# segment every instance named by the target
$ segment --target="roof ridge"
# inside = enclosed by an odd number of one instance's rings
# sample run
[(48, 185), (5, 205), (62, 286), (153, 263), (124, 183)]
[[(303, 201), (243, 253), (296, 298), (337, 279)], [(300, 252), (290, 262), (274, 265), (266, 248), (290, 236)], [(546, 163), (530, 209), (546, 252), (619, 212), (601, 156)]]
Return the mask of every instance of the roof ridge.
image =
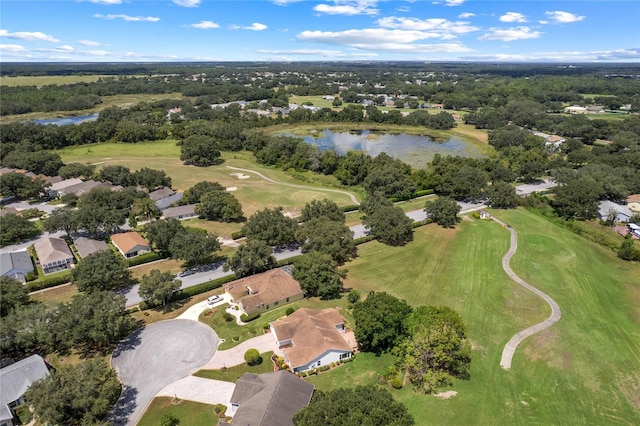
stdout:
[(264, 411), (261, 419), (259, 425), (262, 425), (268, 412), (275, 397), (278, 392), (280, 385), (283, 381), (284, 374), (287, 373), (283, 370), (280, 370), (276, 372), (271, 373), (275, 375), (278, 373), (281, 373), (279, 378), (274, 389), (273, 390), (265, 411)]

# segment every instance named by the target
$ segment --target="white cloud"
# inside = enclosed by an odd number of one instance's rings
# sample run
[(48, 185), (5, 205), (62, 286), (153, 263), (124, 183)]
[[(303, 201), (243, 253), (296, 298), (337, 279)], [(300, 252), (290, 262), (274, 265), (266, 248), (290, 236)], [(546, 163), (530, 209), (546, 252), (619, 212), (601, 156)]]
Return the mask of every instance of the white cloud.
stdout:
[(100, 18), (110, 20), (121, 19), (125, 21), (134, 22), (144, 21), (145, 22), (158, 22), (161, 18), (148, 16), (147, 17), (139, 16), (132, 16), (124, 14), (109, 14), (107, 15), (97, 14), (92, 15), (96, 18)]
[(526, 16), (520, 13), (516, 12), (507, 12), (507, 13), (499, 17), (499, 20), (503, 22), (513, 22), (522, 23), (527, 22), (527, 20)]
[(65, 45), (50, 49), (34, 49), (35, 51), (40, 52), (64, 53), (68, 53), (75, 52), (75, 48), (69, 45)]
[(376, 1), (350, 1), (334, 0), (334, 5), (326, 4), (320, 4), (313, 7), (313, 10), (320, 13), (335, 15), (346, 15), (350, 16), (357, 15), (377, 15), (380, 11), (374, 8), (376, 4)]
[(448, 6), (459, 6), (463, 4), (466, 0), (445, 0), (445, 5)]
[(353, 45), (351, 46), (353, 47), (365, 50), (370, 50), (391, 52), (400, 53), (446, 53), (469, 52), (474, 50), (457, 43), (422, 44), (385, 43), (381, 43), (379, 44)]
[(488, 40), (511, 41), (525, 39), (531, 39), (538, 38), (543, 34), (538, 31), (532, 31), (530, 27), (522, 26), (521, 27), (505, 28), (490, 28), (488, 33), (478, 38), (478, 40)]
[(406, 6), (401, 6), (396, 9), (396, 11), (405, 13), (410, 11), (410, 7)]
[(303, 0), (272, 0), (273, 4), (280, 6), (285, 6), (292, 3), (296, 3), (301, 1)]
[(173, 3), (180, 6), (187, 7), (196, 7), (200, 5), (201, 1), (202, 0), (173, 0)]
[(56, 43), (61, 41), (52, 36), (41, 32), (9, 32), (8, 30), (0, 29), (0, 37), (5, 37), (13, 39), (28, 41), (41, 41), (52, 42)]
[(259, 31), (267, 30), (268, 26), (261, 23), (254, 22), (249, 26), (244, 27), (242, 28), (246, 30)]
[(585, 19), (585, 16), (579, 16), (568, 12), (560, 11), (549, 11), (544, 13), (550, 19), (552, 23), (571, 23), (581, 21)]
[(26, 50), (23, 46), (15, 44), (0, 44), (0, 51), (4, 52), (8, 52), (15, 53), (25, 52)]
[(108, 5), (112, 5), (121, 4), (122, 2), (122, 0), (88, 0), (92, 3)]
[(556, 62), (626, 62), (630, 60), (636, 60), (640, 59), (640, 48), (634, 48), (630, 49), (625, 49), (606, 51), (580, 52), (581, 51), (565, 52), (533, 52), (525, 54), (497, 54), (475, 55), (464, 57), (460, 59), (475, 61), (502, 61), (511, 62), (515, 61)]
[(212, 29), (219, 28), (219, 24), (216, 23), (211, 21), (200, 21), (199, 23), (195, 23), (190, 25), (190, 27), (200, 29)]
[(371, 52), (345, 52), (337, 50), (308, 49), (279, 50), (260, 49), (256, 52), (266, 54), (281, 55), (285, 58), (285, 55), (304, 56), (319, 56), (331, 58), (360, 57), (375, 57), (379, 54)]
[(444, 39), (446, 35), (457, 34), (463, 34), (479, 30), (479, 28), (470, 25), (466, 22), (456, 21), (458, 22), (451, 21), (441, 18), (430, 18), (422, 20), (415, 18), (396, 17), (395, 16), (378, 19), (377, 23), (380, 27), (407, 30), (429, 31), (442, 33)]
[(103, 44), (101, 43), (96, 41), (90, 40), (78, 40), (78, 44), (86, 46), (100, 46)]
[(465, 12), (458, 15), (458, 18), (462, 19), (466, 19), (471, 17), (475, 17), (476, 15), (473, 13), (469, 12)]

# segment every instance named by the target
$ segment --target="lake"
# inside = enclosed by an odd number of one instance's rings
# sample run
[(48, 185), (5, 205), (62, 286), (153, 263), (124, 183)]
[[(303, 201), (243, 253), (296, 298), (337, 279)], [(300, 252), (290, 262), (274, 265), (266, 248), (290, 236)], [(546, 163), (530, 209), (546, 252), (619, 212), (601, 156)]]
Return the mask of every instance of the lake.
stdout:
[(392, 134), (373, 132), (366, 130), (355, 132), (344, 132), (334, 133), (328, 129), (311, 136), (302, 136), (305, 142), (318, 146), (322, 151), (331, 149), (342, 155), (349, 151), (362, 151), (374, 157), (383, 152), (416, 168), (423, 168), (425, 164), (431, 161), (436, 154), (477, 158), (487, 157), (479, 148), (454, 136), (443, 142), (436, 142), (425, 136), (420, 136), (404, 134)]
[(77, 124), (88, 121), (94, 121), (98, 118), (98, 114), (97, 113), (93, 114), (80, 116), (71, 116), (58, 118), (34, 120), (33, 122), (37, 124), (41, 124), (45, 125), (52, 124), (62, 126), (62, 125)]

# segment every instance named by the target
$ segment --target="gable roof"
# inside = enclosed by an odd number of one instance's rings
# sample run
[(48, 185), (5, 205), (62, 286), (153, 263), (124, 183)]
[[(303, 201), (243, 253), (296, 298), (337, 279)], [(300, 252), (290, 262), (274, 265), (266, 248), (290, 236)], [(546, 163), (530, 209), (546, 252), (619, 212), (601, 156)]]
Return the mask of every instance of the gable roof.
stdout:
[(640, 194), (634, 194), (630, 195), (625, 199), (626, 203), (640, 202)]
[(278, 341), (289, 340), (293, 341), (293, 346), (281, 349), (289, 359), (292, 369), (307, 364), (329, 350), (353, 351), (353, 349), (343, 337), (342, 333), (335, 326), (345, 322), (338, 311), (332, 308), (317, 310), (306, 308), (302, 308), (285, 318), (271, 323)]
[(38, 355), (33, 355), (1, 369), (0, 370), (0, 383), (3, 383), (0, 387), (0, 401), (3, 405), (8, 404), (17, 400), (22, 396), (33, 383), (49, 375), (49, 371), (43, 359)]
[(162, 211), (163, 210), (167, 209), (169, 207), (174, 203), (176, 203), (182, 199), (183, 195), (183, 193), (175, 193), (175, 194), (168, 196), (165, 197), (156, 201), (155, 202), (157, 208)]
[(164, 198), (172, 195), (176, 192), (170, 188), (165, 186), (149, 193), (149, 198), (154, 201), (154, 202)]
[(38, 241), (33, 245), (38, 256), (38, 258), (41, 264), (46, 264), (69, 259), (73, 259), (73, 255), (70, 250), (67, 244), (62, 238), (50, 237), (43, 240)]
[(138, 232), (132, 231), (134, 232), (130, 232), (115, 234), (111, 236), (111, 240), (114, 245), (119, 248), (122, 252), (127, 253), (131, 251), (134, 248), (139, 245), (144, 246), (148, 248), (149, 244)]
[(309, 403), (314, 390), (314, 385), (298, 377), (287, 371), (281, 370), (276, 372), (257, 375), (250, 373), (246, 373), (237, 380), (235, 389), (231, 398), (231, 403), (240, 405), (232, 420), (231, 425), (270, 426), (274, 425), (283, 426), (293, 425), (293, 419), (294, 414)]
[(604, 200), (599, 205), (598, 210), (600, 217), (607, 217), (610, 212), (612, 211), (619, 215), (623, 215), (629, 217), (633, 215), (631, 211), (627, 206), (618, 204), (608, 200)]
[(173, 207), (169, 207), (163, 211), (163, 217), (166, 219), (179, 216), (186, 215), (195, 215), (195, 204), (190, 204), (186, 205)]
[(78, 178), (71, 178), (69, 179), (68, 179), (53, 183), (52, 184), (49, 188), (50, 190), (55, 191), (59, 191), (65, 188), (76, 185), (80, 184), (84, 181)]
[(258, 306), (271, 304), (274, 302), (298, 295), (303, 293), (299, 283), (283, 270), (278, 268), (272, 270), (240, 279), (224, 285), (224, 289), (233, 296), (234, 299), (239, 299), (245, 307), (252, 308)]
[(19, 270), (29, 271), (33, 271), (33, 265), (30, 257), (27, 251), (23, 249), (23, 251), (14, 252), (10, 253), (4, 253), (0, 254), (0, 276), (3, 276), (14, 269)]
[(82, 258), (99, 251), (105, 250), (109, 250), (108, 245), (103, 241), (90, 239), (85, 237), (78, 237), (74, 242), (76, 249)]

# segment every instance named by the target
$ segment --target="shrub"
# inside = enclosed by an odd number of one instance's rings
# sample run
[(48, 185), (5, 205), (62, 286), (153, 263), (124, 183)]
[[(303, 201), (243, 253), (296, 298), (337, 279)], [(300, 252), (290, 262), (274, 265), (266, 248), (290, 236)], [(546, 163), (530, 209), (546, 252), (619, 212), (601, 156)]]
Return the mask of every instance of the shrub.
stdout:
[(160, 421), (160, 425), (163, 426), (176, 426), (180, 423), (179, 419), (174, 416), (170, 413), (167, 413), (162, 416)]
[(264, 323), (263, 326), (263, 330), (265, 330), (265, 331), (269, 329), (270, 328), (270, 324), (268, 323)]
[(227, 408), (224, 404), (216, 404), (214, 408), (214, 411), (218, 417), (220, 417), (224, 416), (225, 412), (226, 412)]
[(231, 322), (235, 320), (234, 316), (226, 312), (224, 312), (223, 315), (223, 317), (226, 322)]
[(168, 254), (164, 253), (161, 254), (156, 252), (146, 253), (132, 258), (126, 259), (127, 263), (129, 267), (135, 266), (154, 261), (169, 257)]
[(245, 360), (249, 366), (253, 366), (257, 365), (261, 363), (262, 359), (257, 349), (252, 348), (247, 350), (244, 355)]
[(321, 372), (327, 371), (331, 368), (330, 367), (329, 365), (325, 365), (318, 368), (320, 369), (317, 369)]
[(346, 213), (348, 212), (355, 211), (359, 210), (360, 206), (358, 205), (349, 205), (341, 207), (342, 212)]
[(396, 389), (401, 389), (403, 386), (402, 380), (398, 377), (393, 378), (390, 383), (393, 388)]
[(231, 235), (232, 239), (235, 240), (245, 237), (245, 236), (244, 232), (240, 231), (236, 231), (238, 232), (233, 232)]
[(356, 290), (351, 290), (348, 295), (348, 299), (349, 303), (354, 304), (359, 301), (360, 297), (360, 293)]
[(292, 307), (288, 307), (286, 311), (286, 315), (288, 316), (295, 312), (295, 309)]
[(476, 211), (475, 211), (472, 213), (472, 217), (475, 219), (480, 219), (480, 214)]
[(260, 312), (256, 312), (248, 316), (246, 313), (241, 315), (241, 321), (246, 323), (254, 320), (260, 317), (261, 316)]

